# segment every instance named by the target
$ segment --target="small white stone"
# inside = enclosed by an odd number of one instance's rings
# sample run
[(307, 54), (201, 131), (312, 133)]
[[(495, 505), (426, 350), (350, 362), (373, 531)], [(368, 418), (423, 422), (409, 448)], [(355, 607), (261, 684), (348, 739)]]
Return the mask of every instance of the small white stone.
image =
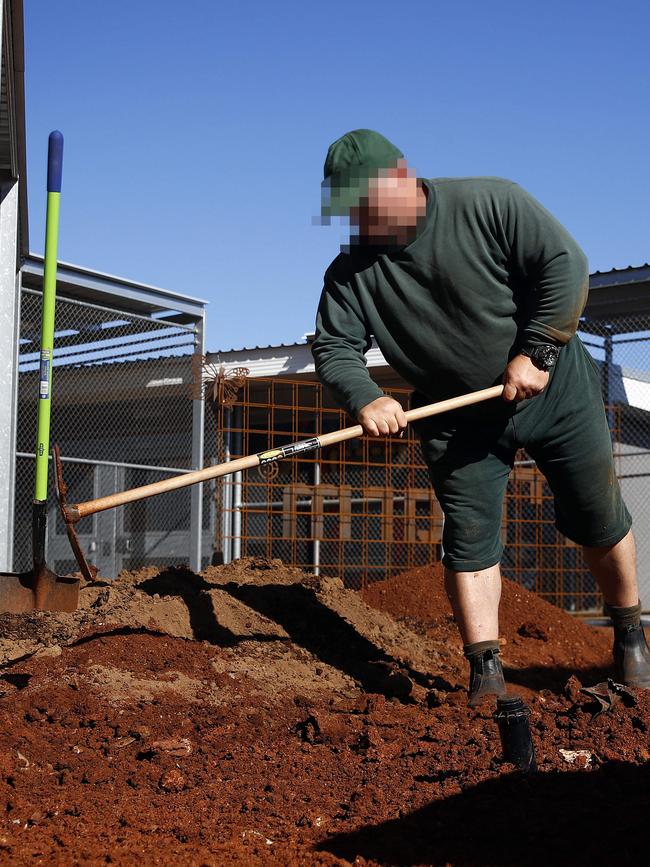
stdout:
[(584, 749), (576, 750), (568, 750), (560, 748), (559, 751), (565, 761), (569, 763), (573, 764), (578, 757), (584, 757), (588, 763), (592, 758), (592, 753), (589, 751)]

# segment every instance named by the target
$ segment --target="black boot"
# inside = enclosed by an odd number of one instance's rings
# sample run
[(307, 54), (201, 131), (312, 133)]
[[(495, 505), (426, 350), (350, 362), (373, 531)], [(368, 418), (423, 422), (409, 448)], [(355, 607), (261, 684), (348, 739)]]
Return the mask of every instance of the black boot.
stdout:
[(646, 689), (650, 689), (650, 652), (640, 620), (641, 604), (627, 608), (619, 608), (607, 605), (606, 609), (614, 624), (614, 637), (613, 652), (615, 668), (615, 679), (622, 684)]
[(474, 707), (480, 703), (483, 698), (489, 695), (501, 696), (506, 694), (506, 689), (502, 665), (499, 656), (499, 646), (498, 641), (485, 641), (464, 646), (464, 653), (470, 664), (470, 679), (468, 701), (469, 707)]

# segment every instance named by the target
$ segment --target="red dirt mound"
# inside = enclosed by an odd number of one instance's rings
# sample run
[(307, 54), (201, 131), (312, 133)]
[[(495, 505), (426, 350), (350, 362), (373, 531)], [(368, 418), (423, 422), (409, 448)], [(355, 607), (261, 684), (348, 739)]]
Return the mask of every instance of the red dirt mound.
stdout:
[[(184, 570), (150, 570), (83, 589), (81, 611), (65, 616), (44, 614), (1, 618), (6, 654), (0, 673), (0, 864), (297, 865), (511, 865), (631, 863), (643, 859), (644, 839), (636, 825), (650, 805), (650, 693), (634, 692), (605, 712), (572, 680), (565, 690), (530, 695), (531, 725), (540, 773), (523, 777), (503, 761), (491, 706), (468, 710), (464, 691), (455, 687), (464, 662), (450, 645), (454, 627), (441, 612), (418, 619), (405, 603), (397, 616), (370, 607), (335, 579), (317, 579), (266, 561), (244, 561), (199, 575)], [(548, 611), (544, 620), (525, 602), (525, 619), (506, 628), (507, 639), (527, 622), (544, 629), (554, 624)], [(521, 640), (562, 648), (563, 614), (547, 641), (525, 634)]]
[[(503, 589), (500, 607), (500, 636), (502, 658), (508, 680), (527, 695), (544, 688), (560, 690), (570, 675), (575, 673), (587, 682), (593, 682), (611, 673), (611, 630), (596, 629), (553, 605), (508, 579), (503, 579)], [(465, 678), (467, 665), (462, 655), (462, 645), (444, 588), (442, 566), (437, 564), (412, 570), (373, 585), (362, 592), (363, 600), (390, 614), (422, 635), (445, 641), (453, 651), (458, 667), (457, 678)]]

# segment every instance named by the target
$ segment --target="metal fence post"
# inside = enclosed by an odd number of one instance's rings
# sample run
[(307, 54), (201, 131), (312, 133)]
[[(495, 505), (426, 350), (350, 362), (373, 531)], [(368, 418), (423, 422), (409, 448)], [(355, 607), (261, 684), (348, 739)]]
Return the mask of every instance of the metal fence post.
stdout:
[[(222, 484), (221, 488), (222, 492), (221, 514), (222, 528), (222, 548), (223, 564), (231, 563), (232, 530), (231, 491), (231, 479), (227, 477), (222, 480)], [(224, 462), (229, 462), (231, 459), (231, 447), (232, 409), (228, 407), (224, 412)]]
[(606, 334), (604, 338), (604, 351), (605, 357), (604, 361), (603, 376), (604, 380), (603, 387), (603, 395), (607, 410), (608, 425), (613, 438), (614, 434), (614, 414), (612, 408), (612, 384), (613, 362), (614, 351), (612, 330), (609, 326), (605, 326), (606, 330)]
[[(190, 497), (189, 568), (195, 572), (200, 572), (202, 567), (203, 503), (203, 484), (192, 485)], [(204, 452), (204, 409), (203, 392), (201, 388), (198, 395), (193, 399), (192, 424), (192, 448), (191, 463), (194, 470), (203, 468)], [(195, 347), (195, 352), (203, 356), (205, 352), (204, 315), (196, 324)]]
[[(122, 559), (117, 552), (117, 509), (112, 509), (96, 514), (92, 519), (95, 523), (98, 548), (96, 559), (96, 564), (103, 575), (117, 577), (122, 565)], [(94, 496), (98, 497), (115, 492), (118, 488), (117, 468), (109, 466), (96, 466), (94, 470), (94, 483), (96, 492)]]
[[(238, 471), (233, 475), (232, 494), (231, 529), (231, 560), (241, 559), (241, 536), (242, 514), (242, 487), (243, 477), (242, 472)], [(235, 407), (233, 414), (234, 422), (234, 436), (233, 451), (238, 456), (242, 456), (242, 440), (243, 440), (241, 407)]]
[[(315, 575), (320, 575), (320, 549), (321, 541), (317, 534), (317, 527), (324, 527), (325, 517), (323, 513), (319, 522), (318, 517), (314, 514), (315, 504), (320, 502), (324, 513), (324, 501), (314, 495), (311, 502), (312, 513), (311, 530), (313, 537), (313, 550), (312, 548), (313, 571)], [(317, 457), (313, 465), (313, 476), (314, 494), (321, 483), (321, 464)]]

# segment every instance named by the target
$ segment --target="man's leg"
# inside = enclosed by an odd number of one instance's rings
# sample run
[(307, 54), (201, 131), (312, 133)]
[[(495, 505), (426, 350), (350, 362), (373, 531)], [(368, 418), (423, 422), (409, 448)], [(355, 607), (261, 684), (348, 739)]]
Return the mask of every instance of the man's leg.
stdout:
[(574, 340), (561, 351), (568, 370), (558, 369), (552, 388), (533, 403), (534, 412), (521, 419), (528, 432), (523, 438), (528, 451), (548, 480), (555, 497), (556, 524), (561, 533), (583, 547), (585, 559), (603, 593), (614, 627), (614, 658), (617, 679), (627, 684), (650, 688), (650, 652), (641, 626), (631, 517), (622, 498), (612, 454), (612, 442), (600, 391), (600, 380), (592, 362), (579, 341)]
[(619, 542), (610, 546), (593, 547), (583, 546), (584, 558), (602, 593), (606, 603), (610, 606), (625, 608), (638, 605), (638, 590), (636, 568), (636, 552), (633, 534), (631, 529)]
[(487, 696), (502, 695), (506, 693), (503, 671), (499, 656), (500, 649), (499, 644), (498, 612), (501, 593), (501, 581), (500, 568), (498, 563), (487, 568), (468, 571), (458, 571), (445, 567), (445, 588), (451, 604), (452, 610), (464, 644), (464, 653), (470, 664), (470, 675), (468, 704), (475, 707)]
[(469, 705), (476, 705), (484, 695), (505, 694), (505, 685), (499, 655), (498, 630), (498, 609), (501, 591), (499, 563), (502, 551), (501, 522), (503, 499), (516, 447), (512, 443), (513, 427), (507, 418), (489, 425), (468, 425), (421, 438), (423, 450), (435, 491), (445, 515), (443, 536), (445, 585), (464, 644), (464, 652), (470, 664)]
[(444, 570), (445, 588), (450, 601), (455, 620), (465, 646), (486, 641), (498, 641), (498, 611), (501, 592), (501, 577), (499, 563), (486, 569), (467, 572), (458, 572), (448, 568)]
[[(636, 568), (635, 544), (628, 513), (624, 506), (616, 480), (600, 485), (601, 503), (594, 505), (593, 494), (603, 470), (602, 464), (592, 466), (591, 471), (583, 466), (584, 476), (579, 477), (575, 463), (567, 472), (557, 475), (553, 466), (541, 466), (556, 496), (556, 511), (559, 529), (569, 538), (582, 545), (585, 560), (603, 594), (607, 610), (614, 627), (613, 654), (616, 680), (625, 684), (650, 689), (650, 652), (641, 623), (641, 605), (639, 601)], [(593, 539), (591, 544), (587, 537), (605, 525), (609, 533), (617, 523), (620, 529), (614, 536), (614, 541)]]
[(634, 538), (631, 530), (617, 544), (605, 547), (583, 547), (584, 557), (603, 594), (607, 610), (614, 627), (614, 644), (613, 651), (617, 679), (627, 684), (650, 689), (650, 653), (641, 622), (641, 606), (639, 601), (636, 568), (636, 554)]

